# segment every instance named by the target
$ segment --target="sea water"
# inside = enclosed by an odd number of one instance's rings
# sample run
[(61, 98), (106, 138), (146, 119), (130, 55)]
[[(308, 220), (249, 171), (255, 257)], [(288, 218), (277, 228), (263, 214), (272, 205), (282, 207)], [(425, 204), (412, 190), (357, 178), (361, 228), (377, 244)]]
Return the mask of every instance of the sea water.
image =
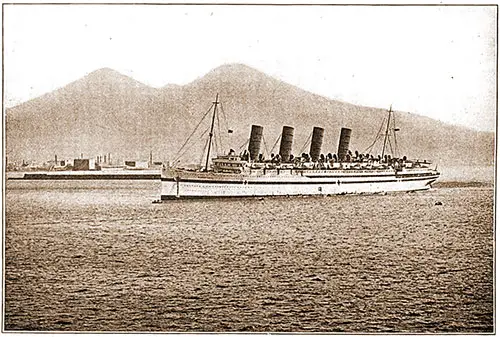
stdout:
[(492, 184), (440, 186), (426, 192), (322, 197), (259, 198), (219, 200), (151, 202), (160, 197), (159, 181), (15, 181), (7, 181), (5, 193), (5, 285), (4, 328), (9, 331), (121, 331), (208, 332), (252, 331), (265, 332), (469, 332), (493, 332), (493, 255), (494, 243), (493, 216), (494, 190)]

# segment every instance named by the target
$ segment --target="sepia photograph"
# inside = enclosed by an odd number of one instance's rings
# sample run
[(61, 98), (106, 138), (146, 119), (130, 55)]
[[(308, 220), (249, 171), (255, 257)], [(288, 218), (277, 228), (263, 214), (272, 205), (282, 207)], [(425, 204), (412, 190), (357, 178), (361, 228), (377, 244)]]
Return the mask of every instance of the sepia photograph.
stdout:
[(495, 208), (498, 59), (498, 5), (313, 4), (275, 3), (2, 3), (3, 217), (2, 333), (167, 333), (478, 334), (495, 334)]

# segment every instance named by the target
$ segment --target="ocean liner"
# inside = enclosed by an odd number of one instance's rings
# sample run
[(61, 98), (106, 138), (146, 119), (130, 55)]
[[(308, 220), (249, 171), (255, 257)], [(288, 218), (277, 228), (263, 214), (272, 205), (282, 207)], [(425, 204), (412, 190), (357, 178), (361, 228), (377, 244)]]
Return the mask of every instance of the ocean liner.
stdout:
[(386, 153), (392, 140), (396, 147), (396, 130), (392, 108), (388, 110), (387, 123), (384, 118), (381, 130), (385, 128), (385, 133), (379, 133), (380, 139), (383, 143), (382, 154), (376, 156), (368, 154), (353, 153), (348, 149), (352, 130), (348, 128), (341, 128), (337, 154), (321, 154), (324, 129), (320, 127), (314, 127), (310, 140), (310, 151), (298, 157), (292, 156), (292, 148), (294, 128), (289, 126), (283, 126), (280, 144), (279, 153), (266, 160), (260, 151), (263, 138), (263, 126), (252, 125), (247, 149), (238, 155), (233, 149), (228, 154), (215, 156), (210, 166), (210, 155), (214, 133), (214, 126), (219, 102), (217, 94), (215, 101), (205, 115), (211, 112), (211, 123), (204, 166), (187, 168), (168, 164), (162, 169), (161, 182), (161, 199), (235, 197), (302, 196), (397, 192), (427, 190), (440, 174), (437, 170), (430, 167), (431, 163), (425, 160), (410, 160), (405, 157), (399, 158)]

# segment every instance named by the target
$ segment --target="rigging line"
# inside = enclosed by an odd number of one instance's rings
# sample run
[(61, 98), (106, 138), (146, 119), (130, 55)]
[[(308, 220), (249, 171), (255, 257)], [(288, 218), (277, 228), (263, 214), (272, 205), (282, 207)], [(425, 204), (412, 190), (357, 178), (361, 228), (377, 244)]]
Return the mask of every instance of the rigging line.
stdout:
[(205, 145), (201, 154), (200, 160), (199, 162), (200, 164), (198, 165), (202, 166), (203, 165), (203, 161), (205, 158), (205, 152), (206, 152), (209, 140), (208, 137), (205, 142)]
[(312, 132), (311, 132), (306, 140), (306, 141), (299, 152), (300, 152), (300, 154), (304, 153), (304, 151), (308, 145), (309, 145), (312, 138)]
[[(174, 161), (175, 162), (177, 161), (185, 155), (196, 143), (197, 142), (192, 142), (190, 143), (186, 143), (176, 155)], [(204, 136), (203, 135), (205, 135), (207, 131), (205, 131), (202, 135), (200, 138)]]
[(244, 147), (248, 145), (249, 141), (249, 139), (247, 139), (238, 149), (239, 152), (241, 152)]
[(217, 155), (224, 154), (224, 147), (222, 145), (222, 140), (220, 136), (218, 137), (220, 138), (214, 137), (214, 146), (215, 152)]
[(222, 113), (224, 123), (223, 126), (226, 130), (228, 132), (223, 134), (227, 137), (224, 138), (227, 140), (227, 147), (225, 148), (231, 148), (232, 144), (230, 144), (230, 141), (231, 137), (229, 136), (228, 135), (230, 129), (227, 120), (224, 108), (223, 107), (222, 102), (220, 102), (220, 106)]
[(393, 152), (392, 142), (390, 137), (388, 137), (388, 142), (392, 157), (396, 156), (395, 155), (394, 150)]
[(362, 151), (364, 153), (366, 153), (371, 154), (373, 147), (377, 141), (379, 137), (378, 135), (377, 135), (373, 143)]
[(264, 135), (262, 135), (262, 138), (266, 152), (267, 152), (267, 156), (270, 156), (270, 153), (267, 146)]
[(388, 138), (387, 136), (388, 144), (388, 145), (390, 152), (391, 157), (394, 157), (395, 156), (393, 146), (392, 134), (389, 133)]
[(213, 141), (212, 139), (213, 142), (214, 152), (217, 154), (221, 153), (219, 151), (219, 145), (217, 141), (217, 137), (213, 137)]
[[(174, 163), (175, 163), (181, 159), (179, 158), (181, 158), (193, 147), (194, 143), (192, 144), (187, 148), (186, 149), (182, 154), (183, 155), (181, 155), (175, 159)], [(208, 129), (205, 133), (205, 135), (207, 131), (208, 133)], [(203, 154), (204, 156), (204, 153)]]
[(190, 140), (193, 135), (194, 135), (198, 128), (209, 113), (211, 111), (213, 104), (212, 104), (205, 114), (204, 114), (202, 118), (198, 123), (192, 132), (181, 147), (175, 155), (174, 157), (177, 157), (179, 154)]
[(378, 140), (380, 136), (380, 132), (381, 132), (385, 121), (385, 117), (381, 125), (376, 137), (372, 144), (366, 148), (363, 152), (366, 152), (368, 149), (368, 153), (370, 153), (373, 147)]
[[(179, 153), (181, 153), (181, 152), (191, 139), (199, 127), (211, 110), (211, 106), (207, 112), (206, 112), (193, 131), (176, 154), (175, 157), (177, 157), (176, 160), (177, 160), (184, 155), (186, 151), (181, 155), (179, 157)], [(189, 148), (190, 148), (193, 146), (191, 145)], [(206, 132), (205, 130), (204, 135)]]
[[(388, 133), (390, 137), (389, 137), (388, 136), (390, 150), (391, 152), (392, 157), (396, 157), (395, 147), (395, 144), (394, 147), (393, 149), (393, 141), (394, 141), (394, 145), (395, 143), (396, 139), (395, 140), (396, 135), (395, 126), (395, 118), (394, 111), (392, 115), (391, 126), (392, 131), (390, 134), (388, 129), (387, 131)], [(395, 138), (391, 141), (390, 136), (391, 137)]]
[(377, 141), (378, 141), (379, 137), (379, 135), (377, 135), (374, 140), (372, 144), (362, 151), (365, 153), (371, 154), (374, 146)]
[(384, 140), (382, 152), (382, 157), (386, 158), (384, 152), (385, 154), (386, 143), (389, 136), (389, 131), (391, 118), (392, 108), (392, 103), (388, 112), (389, 113), (388, 116), (387, 125), (386, 127)]
[(278, 142), (281, 138), (281, 134), (280, 134), (274, 144), (271, 150), (271, 152), (274, 152), (274, 150)]
[[(216, 145), (216, 153), (220, 154), (219, 149), (223, 151), (224, 147), (222, 143), (223, 142), (222, 137), (221, 128), (220, 130), (221, 124), (219, 118), (219, 114), (217, 114), (217, 121), (218, 133), (219, 143), (219, 147), (218, 149)], [(214, 137), (216, 141), (215, 143), (217, 143), (217, 137)]]
[(395, 154), (394, 152), (395, 157), (397, 157), (399, 156), (397, 144), (396, 129), (396, 122), (395, 120), (396, 116), (394, 112), (393, 117), (393, 126), (394, 138)]
[[(183, 153), (177, 156), (174, 160), (174, 162), (175, 162), (185, 155), (196, 143), (194, 142), (192, 142), (184, 151)], [(209, 131), (210, 127), (209, 127), (201, 134), (200, 139), (204, 137)]]
[(227, 122), (225, 111), (224, 111), (222, 102), (220, 102), (220, 106), (224, 120), (225, 125), (228, 130), (229, 130), (229, 126)]

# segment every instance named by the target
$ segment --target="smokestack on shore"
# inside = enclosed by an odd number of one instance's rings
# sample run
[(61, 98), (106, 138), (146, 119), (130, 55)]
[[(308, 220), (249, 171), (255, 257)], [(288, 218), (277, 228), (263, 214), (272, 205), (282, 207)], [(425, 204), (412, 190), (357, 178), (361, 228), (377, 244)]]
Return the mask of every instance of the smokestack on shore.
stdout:
[(340, 162), (345, 161), (346, 156), (348, 152), (349, 148), (350, 139), (352, 130), (348, 128), (341, 128), (341, 130), (338, 148), (337, 156)]
[(263, 127), (258, 125), (252, 125), (248, 149), (250, 155), (250, 159), (254, 161), (258, 159), (262, 139), (263, 131)]
[(283, 126), (279, 152), (280, 157), (283, 162), (288, 162), (291, 154), (293, 141), (294, 129), (293, 127), (287, 126)]
[(324, 129), (319, 127), (314, 127), (313, 130), (312, 139), (311, 141), (310, 152), (309, 152), (311, 159), (313, 162), (318, 161), (321, 151), (322, 144), (323, 140)]

